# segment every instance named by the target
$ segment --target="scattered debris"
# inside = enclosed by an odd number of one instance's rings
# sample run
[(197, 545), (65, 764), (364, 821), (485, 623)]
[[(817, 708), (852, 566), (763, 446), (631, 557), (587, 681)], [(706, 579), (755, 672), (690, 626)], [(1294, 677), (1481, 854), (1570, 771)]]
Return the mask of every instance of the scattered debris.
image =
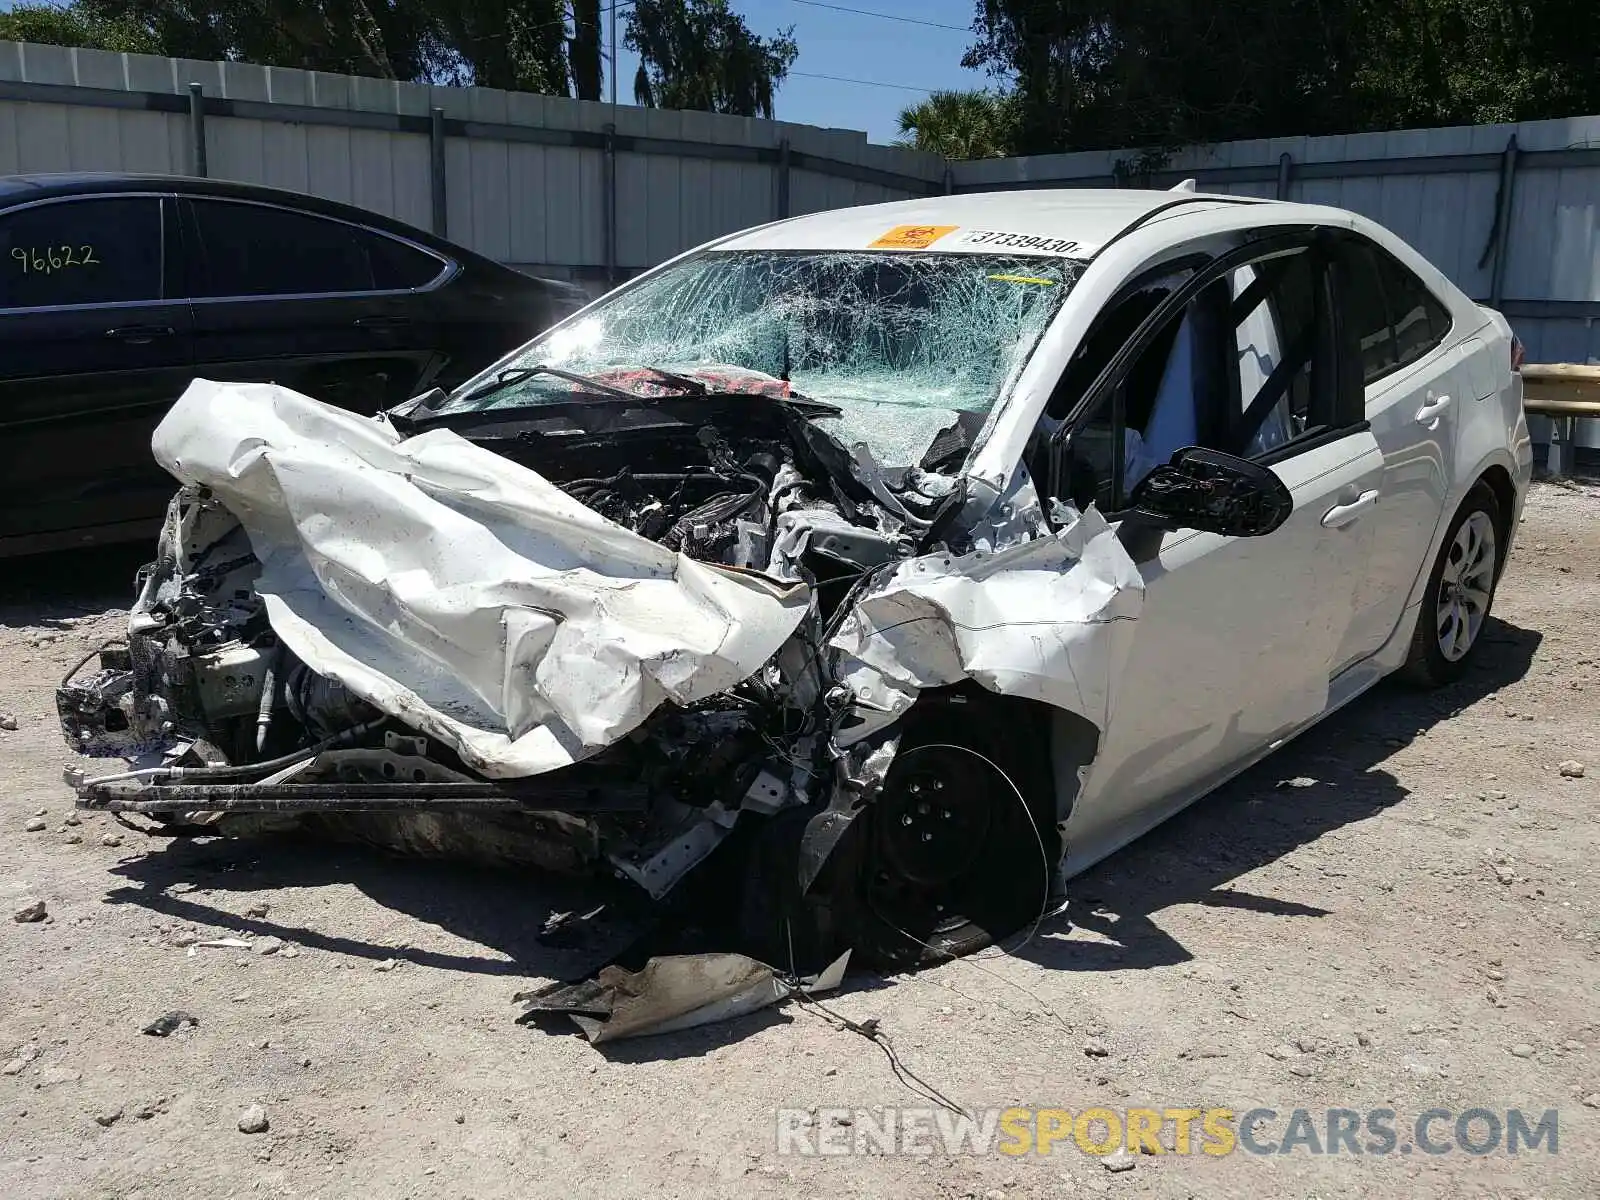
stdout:
[(245, 1109), (240, 1116), (237, 1123), (239, 1131), (246, 1134), (258, 1134), (266, 1132), (271, 1127), (263, 1105), (254, 1104)]
[(1111, 1052), (1109, 1047), (1102, 1041), (1098, 1039), (1090, 1039), (1083, 1045), (1083, 1052), (1087, 1057), (1100, 1058), (1109, 1056)]
[(190, 948), (211, 948), (247, 950), (251, 949), (251, 943), (243, 938), (220, 938), (200, 940), (194, 942)]
[(1101, 1158), (1101, 1164), (1106, 1170), (1115, 1173), (1127, 1172), (1133, 1170), (1136, 1165), (1136, 1157), (1128, 1152), (1125, 1147), (1118, 1147), (1114, 1152)]
[(1316, 786), (1318, 781), (1310, 777), (1302, 776), (1298, 776), (1279, 781), (1277, 785), (1280, 788), (1302, 789)]
[(1582, 1105), (1593, 1108), (1600, 1108), (1600, 1092), (1595, 1092), (1584, 1096), (1581, 1101)]
[(397, 959), (390, 958), (378, 962), (374, 964), (374, 969), (380, 972), (390, 972), (396, 969), (399, 964)]
[(36, 816), (28, 819), (25, 823), (24, 828), (25, 832), (42, 832), (46, 830), (48, 823), (44, 818)]
[(247, 916), (251, 918), (260, 919), (266, 917), (270, 910), (270, 906), (267, 902), (261, 901), (257, 901), (249, 906), (247, 910)]
[(1517, 1043), (1510, 1048), (1510, 1053), (1514, 1056), (1521, 1058), (1531, 1058), (1535, 1052), (1535, 1047), (1527, 1043)]
[(111, 847), (119, 847), (122, 843), (122, 835), (115, 833), (109, 832), (102, 835), (100, 842), (102, 846)]
[(782, 977), (773, 967), (739, 954), (715, 953), (651, 957), (637, 974), (616, 966), (605, 966), (594, 979), (572, 984), (556, 984), (512, 997), (524, 1004), (523, 1023), (544, 1015), (565, 1014), (573, 1020), (592, 1044), (632, 1037), (673, 1032), (731, 1019), (773, 1005), (799, 992), (807, 995), (836, 989), (842, 981), (850, 954), (845, 952), (820, 974), (794, 982)]
[(18, 719), (14, 714), (8, 713), (0, 713), (0, 730), (9, 731), (17, 731), (19, 727)]
[(167, 1112), (168, 1100), (167, 1096), (157, 1096), (143, 1102), (134, 1111), (135, 1117), (140, 1120), (148, 1120)]
[(1568, 759), (1561, 762), (1558, 767), (1559, 772), (1562, 777), (1580, 779), (1585, 777), (1586, 767), (1581, 761)]
[(25, 903), (14, 911), (12, 919), (17, 923), (35, 923), (44, 921), (48, 914), (46, 901), (36, 899)]
[(40, 1056), (41, 1052), (40, 1047), (35, 1043), (26, 1043), (19, 1048), (13, 1057), (0, 1068), (0, 1075), (11, 1076), (17, 1075)]
[(145, 1034), (165, 1038), (183, 1026), (199, 1026), (198, 1018), (182, 1010), (175, 1010), (164, 1014), (144, 1026), (141, 1031)]
[(274, 955), (284, 949), (285, 944), (282, 939), (275, 936), (267, 936), (255, 940), (251, 947), (258, 955)]
[(117, 1106), (105, 1109), (95, 1114), (94, 1118), (95, 1122), (103, 1127), (109, 1128), (124, 1117), (124, 1107), (118, 1104)]

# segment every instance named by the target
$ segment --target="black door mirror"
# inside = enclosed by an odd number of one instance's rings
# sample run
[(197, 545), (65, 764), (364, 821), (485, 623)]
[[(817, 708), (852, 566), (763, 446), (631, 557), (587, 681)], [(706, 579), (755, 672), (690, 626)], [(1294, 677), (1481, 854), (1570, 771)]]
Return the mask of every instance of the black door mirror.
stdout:
[(1187, 528), (1234, 537), (1264, 536), (1278, 528), (1293, 511), (1293, 498), (1286, 485), (1271, 469), (1234, 456), (1197, 446), (1176, 451), (1167, 465), (1156, 467), (1139, 482), (1131, 495), (1130, 508), (1174, 528)]

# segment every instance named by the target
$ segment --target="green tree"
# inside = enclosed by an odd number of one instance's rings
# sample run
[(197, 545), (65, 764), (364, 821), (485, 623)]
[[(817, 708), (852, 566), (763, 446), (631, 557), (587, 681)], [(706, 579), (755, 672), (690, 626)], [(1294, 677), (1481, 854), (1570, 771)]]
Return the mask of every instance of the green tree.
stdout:
[(116, 52), (159, 53), (161, 48), (145, 29), (135, 23), (101, 19), (79, 6), (63, 7), (45, 4), (22, 4), (8, 11), (0, 11), (0, 40), (22, 41), (80, 48), (112, 50)]
[(1222, 0), (1199, 7), (1186, 0), (976, 0), (976, 41), (962, 61), (1014, 84), (1018, 107), (1017, 146), (1023, 152), (1169, 146), (1221, 140), (1566, 116), (1600, 109), (1600, 7), (1591, 0)]
[(635, 0), (624, 38), (626, 45), (641, 56), (634, 87), (637, 103), (652, 107), (687, 109), (772, 118), (775, 94), (799, 53), (790, 27), (767, 39), (756, 36), (724, 0)]
[(947, 159), (966, 160), (1004, 156), (1011, 153), (1015, 138), (1016, 111), (1013, 97), (984, 90), (972, 91), (934, 91), (920, 104), (903, 108), (899, 115), (900, 145), (941, 155)]

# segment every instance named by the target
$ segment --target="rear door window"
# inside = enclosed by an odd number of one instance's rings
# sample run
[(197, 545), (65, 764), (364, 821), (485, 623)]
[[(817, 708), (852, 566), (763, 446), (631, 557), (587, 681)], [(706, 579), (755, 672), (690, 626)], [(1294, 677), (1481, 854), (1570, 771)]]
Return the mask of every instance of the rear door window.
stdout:
[(0, 309), (71, 305), (91, 305), (160, 300), (163, 295), (163, 230), (159, 197), (117, 196), (52, 201), (0, 214)]
[(1340, 280), (1340, 300), (1343, 319), (1352, 326), (1359, 346), (1364, 384), (1370, 384), (1397, 369), (1399, 361), (1376, 248), (1364, 243), (1351, 243), (1346, 246)]
[(1340, 282), (1341, 318), (1354, 329), (1360, 348), (1364, 384), (1369, 385), (1427, 355), (1446, 338), (1452, 322), (1448, 311), (1416, 274), (1380, 247), (1364, 239), (1351, 237), (1343, 243)]
[(1448, 312), (1416, 275), (1395, 260), (1380, 251), (1379, 263), (1394, 330), (1398, 366), (1402, 367), (1417, 361), (1440, 344), (1448, 333), (1451, 322)]
[(398, 240), (339, 221), (267, 205), (203, 199), (190, 201), (199, 243), (190, 250), (191, 294), (197, 298), (287, 296), (402, 290), (425, 285), (441, 273), (441, 260)]

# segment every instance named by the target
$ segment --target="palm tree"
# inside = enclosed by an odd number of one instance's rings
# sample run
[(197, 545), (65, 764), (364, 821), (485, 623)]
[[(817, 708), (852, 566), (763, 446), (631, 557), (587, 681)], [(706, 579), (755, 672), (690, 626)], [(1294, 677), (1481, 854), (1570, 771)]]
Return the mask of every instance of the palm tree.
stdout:
[(1005, 156), (1011, 152), (1015, 129), (1015, 105), (1011, 96), (982, 90), (968, 91), (933, 91), (925, 101), (902, 110), (898, 118), (902, 136), (896, 144), (937, 154), (953, 161)]

